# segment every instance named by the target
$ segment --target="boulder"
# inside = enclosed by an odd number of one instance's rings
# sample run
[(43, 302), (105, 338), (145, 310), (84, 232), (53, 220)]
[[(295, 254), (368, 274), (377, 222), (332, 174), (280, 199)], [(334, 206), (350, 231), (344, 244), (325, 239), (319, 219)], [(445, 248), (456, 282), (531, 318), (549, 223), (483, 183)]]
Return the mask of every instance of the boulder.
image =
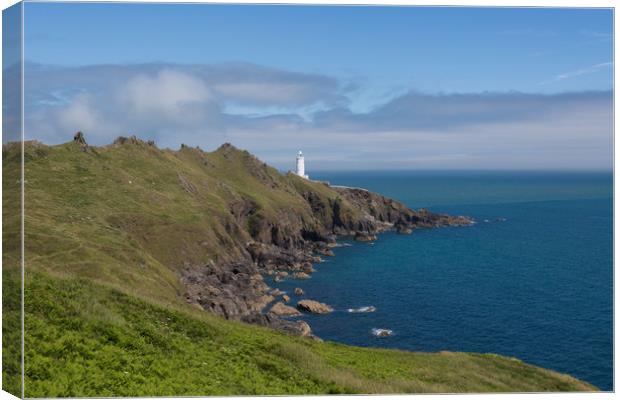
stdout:
[(296, 321), (296, 326), (297, 331), (296, 333), (302, 336), (310, 336), (312, 331), (311, 332), (311, 327), (304, 321)]
[(87, 146), (87, 144), (84, 135), (81, 131), (78, 131), (74, 136), (73, 141), (82, 146)]
[(387, 337), (392, 335), (393, 333), (393, 331), (389, 329), (377, 328), (373, 329), (372, 330), (372, 334), (377, 337)]
[(356, 232), (354, 239), (357, 241), (364, 242), (374, 241), (377, 240), (377, 236), (373, 234), (366, 233), (360, 232)]
[(310, 274), (314, 272), (315, 272), (315, 270), (312, 265), (313, 264), (307, 263), (305, 263), (302, 267), (302, 272), (307, 273), (305, 274)]
[(310, 275), (304, 272), (298, 272), (293, 275), (293, 277), (296, 279), (309, 279), (310, 277)]
[(297, 316), (302, 314), (296, 309), (292, 307), (286, 305), (281, 302), (278, 302), (272, 306), (269, 312), (274, 314), (278, 316)]
[(325, 247), (327, 248), (320, 248), (316, 250), (316, 252), (325, 256), (333, 256), (335, 255), (333, 251), (329, 248)]
[(282, 295), (282, 299), (284, 302), (288, 302), (290, 301), (290, 297), (288, 295), (284, 294)]
[(305, 291), (304, 293), (303, 289), (299, 288), (295, 288), (294, 291), (295, 295), (300, 296), (304, 295)]
[(286, 293), (281, 290), (276, 288), (277, 289), (274, 289), (269, 293), (273, 296), (279, 296), (285, 294), (283, 293)]
[(282, 331), (289, 334), (308, 337), (315, 339), (315, 335), (312, 335), (310, 326), (306, 322), (298, 320), (294, 321), (280, 318), (276, 315), (270, 312), (271, 313), (264, 314), (256, 313), (247, 315), (241, 318), (242, 321), (249, 323), (268, 327)]
[(406, 226), (398, 226), (396, 229), (397, 233), (400, 234), (407, 235), (412, 233), (412, 229)]
[(297, 303), (297, 308), (303, 311), (316, 314), (323, 314), (332, 312), (333, 308), (329, 305), (312, 300), (306, 300), (302, 300)]

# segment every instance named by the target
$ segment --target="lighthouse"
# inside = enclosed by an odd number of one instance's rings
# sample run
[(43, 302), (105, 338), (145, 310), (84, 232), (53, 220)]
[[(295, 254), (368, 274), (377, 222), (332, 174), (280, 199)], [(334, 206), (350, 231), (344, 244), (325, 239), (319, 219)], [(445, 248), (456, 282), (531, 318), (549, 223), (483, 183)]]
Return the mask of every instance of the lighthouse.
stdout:
[(297, 175), (306, 179), (310, 178), (305, 173), (305, 168), (304, 157), (302, 151), (300, 150), (296, 158), (296, 175)]

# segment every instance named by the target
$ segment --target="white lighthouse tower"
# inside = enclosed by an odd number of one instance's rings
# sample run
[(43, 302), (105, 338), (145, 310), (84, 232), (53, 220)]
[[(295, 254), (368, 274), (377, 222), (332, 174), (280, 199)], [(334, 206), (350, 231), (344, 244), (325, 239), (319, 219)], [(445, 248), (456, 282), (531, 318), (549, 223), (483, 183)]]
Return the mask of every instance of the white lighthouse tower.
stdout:
[(296, 173), (297, 175), (306, 179), (309, 179), (308, 175), (305, 174), (305, 168), (304, 157), (301, 150), (300, 150), (296, 158)]

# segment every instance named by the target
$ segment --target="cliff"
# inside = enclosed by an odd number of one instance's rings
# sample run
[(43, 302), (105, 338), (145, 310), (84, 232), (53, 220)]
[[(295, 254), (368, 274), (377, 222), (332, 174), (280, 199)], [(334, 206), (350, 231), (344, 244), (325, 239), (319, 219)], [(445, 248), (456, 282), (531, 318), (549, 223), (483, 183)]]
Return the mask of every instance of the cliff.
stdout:
[[(325, 183), (306, 180), (293, 174), (282, 174), (247, 152), (226, 143), (211, 153), (184, 145), (177, 151), (157, 148), (154, 144), (133, 137), (117, 139), (113, 144), (102, 147), (89, 146), (83, 135), (79, 134), (71, 142), (54, 147), (31, 141), (25, 147), (27, 176), (26, 193), (29, 211), (26, 238), (32, 258), (47, 257), (51, 245), (69, 249), (62, 257), (54, 257), (43, 268), (62, 274), (86, 274), (105, 281), (112, 279), (121, 287), (129, 286), (132, 291), (152, 291), (152, 282), (146, 287), (139, 280), (151, 279), (171, 298), (182, 296), (187, 302), (224, 317), (262, 323), (276, 320), (259, 317), (265, 306), (274, 299), (263, 276), (274, 276), (281, 271), (292, 273), (310, 270), (309, 263), (317, 260), (317, 253), (327, 253), (338, 235), (372, 236), (386, 229), (403, 230), (469, 223), (468, 219), (411, 210), (397, 201), (360, 189), (334, 188)], [(36, 234), (43, 230), (52, 242), (44, 245)], [(90, 266), (86, 272), (78, 265), (77, 260), (86, 260)]]

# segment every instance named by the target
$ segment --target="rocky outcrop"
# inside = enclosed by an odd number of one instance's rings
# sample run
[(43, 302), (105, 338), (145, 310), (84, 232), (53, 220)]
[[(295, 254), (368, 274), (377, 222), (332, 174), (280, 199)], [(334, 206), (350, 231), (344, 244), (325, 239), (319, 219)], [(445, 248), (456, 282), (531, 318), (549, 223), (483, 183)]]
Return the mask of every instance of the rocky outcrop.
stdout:
[(198, 304), (205, 310), (224, 317), (236, 319), (249, 314), (260, 313), (265, 306), (275, 298), (269, 292), (269, 288), (265, 283), (256, 265), (248, 262), (242, 262), (230, 265), (218, 265), (214, 263), (201, 266), (186, 265), (181, 278), (186, 288), (186, 297), (188, 302)]
[[(424, 210), (413, 211), (398, 202), (364, 190), (339, 188), (335, 189), (340, 196), (331, 202), (307, 189), (300, 191), (313, 211), (312, 220), (300, 220), (296, 213), (283, 212), (278, 219), (272, 219), (261, 213), (260, 207), (254, 200), (238, 198), (230, 204), (230, 211), (237, 230), (242, 233), (244, 224), (248, 226), (248, 234), (251, 238), (240, 252), (247, 256), (239, 262), (219, 265), (213, 263), (202, 266), (192, 266), (184, 270), (182, 279), (186, 286), (188, 302), (199, 304), (203, 309), (228, 318), (257, 321), (261, 324), (293, 332), (304, 331), (289, 325), (275, 322), (278, 316), (293, 315), (290, 307), (278, 302), (266, 313), (272, 315), (266, 320), (259, 318), (265, 306), (283, 293), (271, 290), (264, 281), (263, 276), (271, 276), (275, 283), (287, 278), (308, 279), (315, 270), (311, 264), (323, 261), (318, 255), (333, 256), (336, 235), (353, 235), (356, 241), (376, 241), (378, 233), (390, 229), (406, 234), (417, 228), (466, 225), (471, 223), (471, 219), (437, 214)], [(311, 300), (302, 300), (296, 307), (306, 312), (317, 313), (331, 312), (331, 307)], [(191, 194), (196, 192), (195, 187), (187, 181), (183, 186)], [(298, 287), (294, 293), (299, 296), (304, 293)]]
[(396, 228), (396, 232), (399, 234), (404, 235), (408, 235), (412, 233), (412, 229), (406, 226), (402, 225), (398, 225)]
[(332, 312), (333, 308), (329, 305), (312, 300), (300, 300), (297, 304), (297, 308), (303, 311), (316, 314), (323, 314)]
[(266, 314), (250, 314), (240, 319), (244, 322), (259, 325), (282, 331), (289, 334), (314, 338), (310, 326), (304, 321), (299, 320), (293, 321), (280, 318), (271, 312)]
[(318, 248), (316, 252), (322, 255), (327, 256), (333, 257), (335, 255), (334, 253), (330, 248), (326, 247), (324, 248)]
[[(185, 285), (187, 301), (198, 305), (207, 311), (229, 318), (245, 320), (293, 332), (305, 331), (298, 326), (277, 322), (278, 316), (291, 312), (284, 303), (277, 303), (266, 312), (265, 307), (283, 293), (274, 291), (265, 283), (265, 276), (276, 283), (286, 279), (308, 279), (315, 270), (312, 264), (324, 261), (320, 256), (332, 256), (338, 235), (353, 235), (357, 241), (376, 241), (378, 233), (391, 229), (403, 234), (419, 228), (470, 224), (470, 219), (430, 213), (426, 210), (413, 211), (399, 202), (362, 189), (332, 187), (327, 184), (305, 180), (291, 174), (283, 176), (247, 152), (240, 150), (229, 144), (225, 144), (213, 153), (206, 153), (199, 149), (183, 146), (178, 153), (199, 161), (200, 167), (212, 172), (219, 179), (209, 184), (209, 193), (218, 193), (229, 213), (219, 217), (213, 239), (205, 244), (218, 256), (217, 260), (204, 265), (188, 261), (181, 272), (182, 281)], [(177, 172), (178, 182), (189, 197), (199, 198), (204, 195), (206, 186), (189, 173)], [(306, 312), (328, 312), (329, 306), (307, 300), (296, 306)], [(116, 139), (114, 146), (144, 146), (143, 142), (134, 137)], [(247, 195), (244, 187), (240, 187), (238, 181), (253, 181), (253, 196)], [(236, 180), (227, 180), (228, 169), (234, 169)]]
[(354, 240), (362, 242), (368, 242), (377, 240), (377, 236), (372, 234), (366, 234), (362, 232), (357, 232), (354, 237)]

